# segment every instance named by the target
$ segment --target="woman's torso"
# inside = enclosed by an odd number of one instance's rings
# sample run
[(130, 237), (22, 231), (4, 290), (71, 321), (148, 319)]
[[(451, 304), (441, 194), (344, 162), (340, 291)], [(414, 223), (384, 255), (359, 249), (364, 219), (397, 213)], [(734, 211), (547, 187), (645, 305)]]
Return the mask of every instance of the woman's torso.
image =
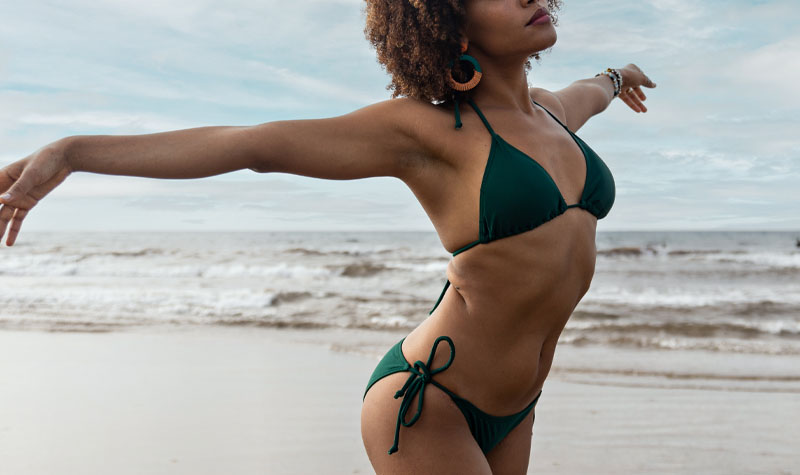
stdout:
[[(575, 206), (532, 229), (475, 246), (455, 256), (448, 265), (446, 274), (451, 284), (433, 314), (406, 337), (402, 350), (410, 362), (427, 359), (433, 342), (439, 335), (449, 335), (455, 343), (457, 355), (450, 369), (435, 376), (438, 381), (490, 414), (501, 415), (513, 413), (526, 406), (539, 391), (549, 371), (558, 338), (574, 308), (588, 289), (594, 273), (596, 217), (585, 209)], [(442, 106), (423, 105), (419, 115), (420, 138), (431, 157), (407, 183), (431, 219), (445, 248), (452, 252), (479, 238), (479, 215), (481, 188), (493, 138), (474, 110), (462, 106), (463, 127), (457, 131), (453, 125), (453, 111)], [(567, 204), (579, 203), (587, 174), (587, 164), (582, 150), (566, 129), (545, 111), (535, 106), (533, 115), (481, 108), (496, 134), (509, 144), (535, 160), (547, 172)], [(533, 98), (552, 113), (557, 113), (546, 98)], [(446, 352), (439, 351), (435, 361), (446, 360)]]

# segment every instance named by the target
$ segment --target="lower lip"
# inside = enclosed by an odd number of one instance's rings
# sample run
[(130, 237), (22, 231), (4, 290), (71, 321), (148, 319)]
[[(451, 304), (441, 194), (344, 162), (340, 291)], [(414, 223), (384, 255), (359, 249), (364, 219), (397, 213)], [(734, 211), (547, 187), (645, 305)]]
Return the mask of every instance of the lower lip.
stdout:
[(547, 23), (551, 22), (551, 17), (550, 19), (549, 15), (545, 15), (538, 18), (534, 21), (530, 23), (530, 25), (534, 25)]

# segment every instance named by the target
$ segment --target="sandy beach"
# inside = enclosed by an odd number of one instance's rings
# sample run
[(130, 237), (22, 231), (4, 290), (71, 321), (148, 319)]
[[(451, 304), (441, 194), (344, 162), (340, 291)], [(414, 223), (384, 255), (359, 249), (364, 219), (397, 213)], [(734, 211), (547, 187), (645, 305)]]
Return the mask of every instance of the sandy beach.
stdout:
[[(312, 473), (357, 474), (373, 473), (362, 447), (359, 430), (360, 401), (364, 386), (381, 352), (403, 335), (394, 332), (315, 330), (281, 330), (246, 327), (200, 326), (175, 328), (153, 327), (106, 333), (0, 331), (0, 457), (3, 474), (303, 474)], [(538, 407), (529, 473), (556, 474), (667, 473), (740, 474), (799, 474), (800, 404), (797, 379), (785, 377), (781, 387), (750, 391), (748, 378), (720, 383), (719, 378), (684, 377), (687, 387), (658, 386), (655, 374), (633, 375), (624, 380), (590, 375), (580, 369), (581, 364), (602, 368), (611, 359), (629, 357), (617, 351), (561, 346)], [(786, 374), (798, 362), (773, 356), (768, 371)], [(678, 352), (661, 352), (662, 366), (669, 367), (670, 357), (679, 357)]]

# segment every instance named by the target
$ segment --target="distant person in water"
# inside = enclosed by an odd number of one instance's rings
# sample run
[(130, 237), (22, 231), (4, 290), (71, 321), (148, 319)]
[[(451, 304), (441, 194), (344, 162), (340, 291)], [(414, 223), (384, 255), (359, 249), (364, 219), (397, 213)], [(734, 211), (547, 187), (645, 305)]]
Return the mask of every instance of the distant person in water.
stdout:
[(8, 230), (7, 245), (13, 245), (25, 217), (35, 205), (74, 171), (171, 179), (206, 177), (243, 169), (343, 180), (383, 176), (397, 177), (410, 188), (430, 218), (445, 249), (454, 254), (446, 270), (447, 281), (428, 318), (387, 352), (367, 382), (361, 417), (362, 438), (371, 463), (378, 474), (526, 474), (529, 461), (535, 412), (561, 331), (591, 284), (595, 269), (597, 221), (609, 213), (616, 197), (614, 177), (604, 160), (575, 133), (617, 97), (635, 112), (645, 112), (643, 87), (657, 86), (636, 64), (606, 69), (554, 92), (529, 85), (530, 59), (555, 45), (559, 1), (481, 0), (366, 0), (366, 34), (391, 78), (392, 98), (335, 118), (275, 121), (248, 127), (205, 127), (133, 136), (70, 136), (50, 144), (0, 170), (0, 239)]

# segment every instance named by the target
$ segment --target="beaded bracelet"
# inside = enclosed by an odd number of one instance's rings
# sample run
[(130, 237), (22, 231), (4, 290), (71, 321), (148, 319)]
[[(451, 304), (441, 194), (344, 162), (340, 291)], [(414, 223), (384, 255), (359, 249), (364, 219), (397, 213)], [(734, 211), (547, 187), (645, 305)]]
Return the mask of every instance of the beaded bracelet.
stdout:
[(602, 75), (607, 75), (612, 81), (614, 88), (614, 97), (616, 97), (620, 94), (621, 90), (621, 76), (617, 69), (608, 68), (602, 72), (595, 75), (595, 77)]
[(622, 89), (622, 77), (620, 71), (616, 69), (608, 68), (607, 68), (606, 72), (609, 76), (613, 74), (616, 81), (616, 94), (618, 95), (621, 93)]
[(617, 97), (620, 93), (622, 89), (622, 74), (616, 69), (608, 68), (602, 72), (595, 75), (595, 77), (602, 75), (606, 75), (612, 80), (614, 87), (614, 97)]

